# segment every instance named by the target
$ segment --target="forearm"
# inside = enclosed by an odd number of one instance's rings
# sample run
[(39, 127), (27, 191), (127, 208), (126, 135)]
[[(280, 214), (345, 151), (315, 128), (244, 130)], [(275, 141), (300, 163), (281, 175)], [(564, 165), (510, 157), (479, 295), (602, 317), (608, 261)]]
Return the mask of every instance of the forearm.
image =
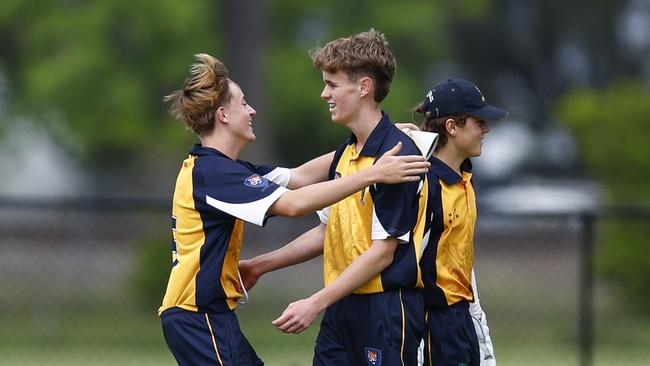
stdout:
[(296, 168), (291, 169), (291, 179), (288, 186), (289, 189), (297, 189), (312, 184), (322, 182), (328, 179), (328, 172), (334, 156), (334, 152), (330, 152), (309, 161)]
[(321, 224), (304, 233), (284, 246), (271, 252), (260, 255), (250, 260), (251, 264), (258, 276), (262, 275), (269, 272), (296, 264), (301, 263), (316, 257), (322, 255), (324, 235), (326, 226)]
[[(423, 156), (415, 155), (399, 156), (395, 155), (401, 150), (402, 143), (400, 141), (395, 147), (385, 153), (371, 166), (351, 175), (334, 180), (315, 184), (286, 192), (271, 206), (268, 213), (276, 215), (295, 217), (304, 215), (330, 205), (374, 183), (381, 183), (390, 184), (408, 182), (415, 182), (420, 180), (422, 174), (426, 173), (430, 165)], [(323, 164), (322, 160), (317, 164)]]
[(370, 248), (351, 263), (335, 281), (312, 296), (314, 302), (320, 311), (350, 294), (365, 284), (387, 267), (392, 262), (397, 243), (396, 238), (390, 238), (385, 240), (378, 240), (374, 241)]
[(295, 190), (291, 190), (285, 193), (270, 207), (269, 212), (276, 215), (293, 217), (305, 215), (331, 205), (356, 192), (364, 188), (377, 182), (379, 178), (378, 169), (372, 166), (354, 174), (334, 180), (319, 183), (311, 185)]

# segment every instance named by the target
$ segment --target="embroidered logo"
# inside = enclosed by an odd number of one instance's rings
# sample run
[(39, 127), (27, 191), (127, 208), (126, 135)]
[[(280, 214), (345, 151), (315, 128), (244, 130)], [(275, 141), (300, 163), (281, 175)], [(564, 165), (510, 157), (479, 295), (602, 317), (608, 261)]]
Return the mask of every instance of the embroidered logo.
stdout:
[(259, 188), (266, 187), (268, 184), (268, 179), (267, 179), (263, 177), (258, 174), (255, 174), (250, 176), (244, 180), (244, 184), (249, 187), (254, 188)]
[(486, 100), (483, 94), (478, 87), (475, 86), (476, 90), (477, 90), (481, 97), (482, 102), (485, 102)]
[(381, 364), (381, 350), (369, 347), (366, 347), (365, 350), (366, 358), (369, 366), (380, 366)]

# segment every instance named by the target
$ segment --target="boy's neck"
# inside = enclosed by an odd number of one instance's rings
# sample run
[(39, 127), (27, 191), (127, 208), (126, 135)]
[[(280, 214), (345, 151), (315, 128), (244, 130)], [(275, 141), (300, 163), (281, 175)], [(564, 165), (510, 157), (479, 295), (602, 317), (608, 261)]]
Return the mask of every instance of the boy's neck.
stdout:
[(247, 143), (224, 134), (219, 134), (216, 130), (211, 133), (200, 137), (202, 147), (208, 147), (213, 148), (219, 151), (227, 156), (232, 160), (236, 160), (241, 150), (245, 147)]
[(448, 166), (454, 170), (459, 176), (462, 176), (461, 166), (464, 161), (467, 158), (462, 155), (458, 154), (452, 149), (445, 146), (438, 151), (434, 152), (434, 156), (443, 162)]
[(354, 119), (346, 124), (346, 125), (356, 137), (357, 141), (355, 146), (357, 151), (361, 151), (371, 133), (380, 121), (382, 117), (382, 113), (378, 104), (375, 108), (361, 109)]

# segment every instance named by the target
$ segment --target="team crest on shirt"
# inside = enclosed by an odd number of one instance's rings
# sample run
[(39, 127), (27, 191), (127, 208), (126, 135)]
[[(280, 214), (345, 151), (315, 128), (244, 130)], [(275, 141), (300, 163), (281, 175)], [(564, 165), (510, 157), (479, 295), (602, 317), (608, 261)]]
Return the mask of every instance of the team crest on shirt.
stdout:
[(249, 187), (254, 188), (260, 188), (265, 187), (267, 186), (269, 181), (265, 178), (261, 176), (258, 174), (253, 174), (244, 180), (244, 184)]
[(381, 364), (381, 350), (369, 347), (365, 348), (366, 359), (368, 363), (369, 366), (380, 366)]

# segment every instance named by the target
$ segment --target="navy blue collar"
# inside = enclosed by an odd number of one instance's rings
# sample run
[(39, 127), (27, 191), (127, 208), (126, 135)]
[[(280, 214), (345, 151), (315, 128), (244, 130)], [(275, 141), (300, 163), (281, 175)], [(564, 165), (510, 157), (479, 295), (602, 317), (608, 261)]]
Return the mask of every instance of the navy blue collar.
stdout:
[(219, 156), (224, 157), (230, 160), (233, 160), (230, 158), (225, 154), (216, 149), (209, 147), (204, 147), (200, 144), (198, 143), (194, 145), (190, 151), (190, 154), (196, 156)]
[[(388, 113), (382, 111), (382, 117), (368, 137), (361, 152), (360, 151), (359, 156), (364, 156), (375, 157), (379, 152), (380, 148), (390, 129), (394, 126), (389, 117)], [(356, 136), (351, 132), (347, 145), (355, 144), (357, 140)]]
[[(457, 183), (461, 181), (462, 177), (459, 175), (451, 168), (442, 161), (434, 156), (432, 156), (429, 160), (431, 164), (430, 170), (438, 177), (444, 181), (448, 185), (452, 185)], [(470, 159), (465, 159), (460, 167), (462, 172), (471, 172), (472, 166)]]

